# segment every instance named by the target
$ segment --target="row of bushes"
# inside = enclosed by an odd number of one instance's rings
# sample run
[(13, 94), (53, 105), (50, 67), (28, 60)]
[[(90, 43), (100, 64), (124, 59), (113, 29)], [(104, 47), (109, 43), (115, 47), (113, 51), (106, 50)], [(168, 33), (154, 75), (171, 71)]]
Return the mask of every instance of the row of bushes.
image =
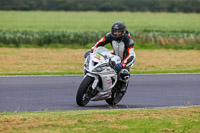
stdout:
[(183, 44), (181, 45), (188, 44), (196, 44), (200, 43), (200, 31), (151, 31), (147, 30), (145, 31), (135, 32), (134, 36), (135, 36), (137, 41), (141, 43), (153, 43), (163, 45), (161, 46), (172, 44)]
[[(7, 45), (12, 44), (13, 44), (17, 47), (22, 44), (27, 44), (41, 46), (51, 44), (62, 44), (66, 45), (77, 44), (83, 45), (83, 46), (89, 43), (94, 43), (104, 36), (106, 32), (100, 31), (102, 32), (78, 32), (56, 31), (8, 31), (0, 30), (0, 43)], [(172, 44), (177, 44), (180, 46), (190, 45), (195, 46), (194, 49), (198, 45), (200, 45), (200, 31), (155, 31), (146, 30), (142, 31), (138, 31), (130, 32), (134, 40), (137, 44), (149, 44), (147, 43), (156, 44), (160, 46), (158, 47), (164, 47), (169, 46)]]
[(50, 44), (54, 43), (61, 44), (77, 44), (84, 45), (88, 43), (94, 42), (101, 38), (104, 33), (102, 32), (76, 32), (58, 31), (17, 31), (6, 31), (0, 30), (0, 43), (7, 44), (15, 44), (16, 46), (20, 44), (32, 44), (41, 46), (45, 44)]

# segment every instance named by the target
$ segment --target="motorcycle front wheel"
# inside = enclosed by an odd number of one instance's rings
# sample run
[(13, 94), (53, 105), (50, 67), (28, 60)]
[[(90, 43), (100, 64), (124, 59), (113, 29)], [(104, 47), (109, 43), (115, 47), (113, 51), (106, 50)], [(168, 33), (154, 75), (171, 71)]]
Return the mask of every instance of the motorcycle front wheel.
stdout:
[(76, 101), (79, 106), (85, 106), (90, 101), (92, 96), (91, 91), (92, 86), (94, 79), (93, 77), (87, 76), (82, 80), (82, 81), (78, 89), (76, 96)]

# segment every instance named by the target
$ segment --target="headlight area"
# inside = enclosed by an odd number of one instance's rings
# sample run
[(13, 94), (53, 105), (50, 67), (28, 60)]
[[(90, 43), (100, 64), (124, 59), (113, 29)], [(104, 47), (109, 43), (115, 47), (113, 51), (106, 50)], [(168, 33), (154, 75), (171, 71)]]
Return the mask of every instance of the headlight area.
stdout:
[(103, 64), (102, 64), (98, 66), (93, 70), (91, 71), (96, 72), (100, 72), (104, 70), (105, 70), (108, 65), (109, 64), (105, 63)]

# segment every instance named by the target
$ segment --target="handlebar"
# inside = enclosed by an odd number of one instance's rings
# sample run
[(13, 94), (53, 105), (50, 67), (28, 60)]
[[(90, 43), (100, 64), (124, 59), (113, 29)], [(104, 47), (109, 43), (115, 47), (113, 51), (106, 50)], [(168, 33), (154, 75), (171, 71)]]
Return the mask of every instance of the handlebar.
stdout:
[(114, 68), (116, 64), (113, 60), (112, 62), (110, 58), (109, 61), (110, 67), (114, 69)]

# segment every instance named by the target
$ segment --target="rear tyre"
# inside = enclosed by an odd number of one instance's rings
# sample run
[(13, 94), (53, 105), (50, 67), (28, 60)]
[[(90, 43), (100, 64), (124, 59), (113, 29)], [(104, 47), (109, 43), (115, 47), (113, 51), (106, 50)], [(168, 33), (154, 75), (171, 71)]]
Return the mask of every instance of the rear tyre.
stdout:
[(85, 106), (91, 99), (92, 95), (91, 91), (92, 87), (92, 84), (94, 80), (95, 79), (89, 76), (86, 76), (82, 81), (78, 89), (76, 96), (76, 101), (79, 106)]
[(118, 87), (117, 85), (113, 88), (112, 93), (112, 97), (109, 99), (104, 100), (110, 105), (115, 105), (119, 103), (125, 94), (128, 86), (128, 82), (125, 89), (125, 91), (122, 91), (120, 90), (121, 88), (120, 84)]
[(121, 100), (123, 98), (124, 94), (123, 92), (115, 92), (111, 95), (113, 96), (109, 99), (104, 100), (110, 105), (114, 105), (118, 104)]

